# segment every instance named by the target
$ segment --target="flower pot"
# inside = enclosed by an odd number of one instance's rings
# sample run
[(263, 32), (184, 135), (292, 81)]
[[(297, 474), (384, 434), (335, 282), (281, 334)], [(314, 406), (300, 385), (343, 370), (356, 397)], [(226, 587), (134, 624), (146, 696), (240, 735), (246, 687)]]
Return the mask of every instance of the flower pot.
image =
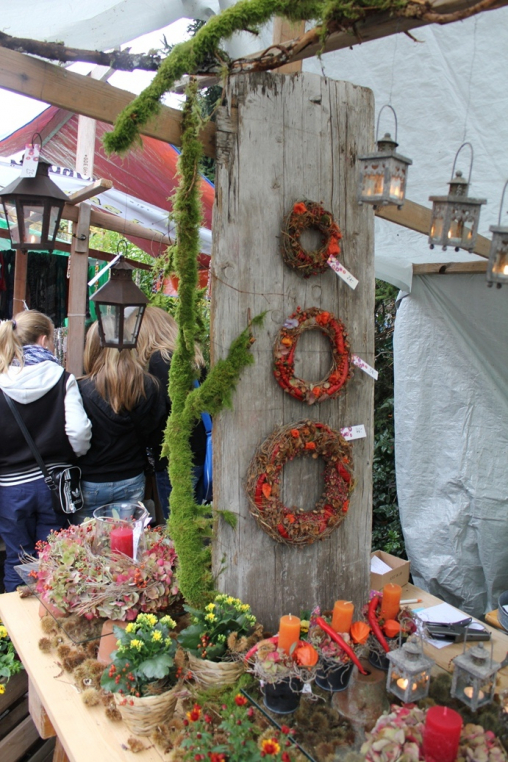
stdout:
[(316, 673), (316, 684), (325, 691), (336, 692), (345, 690), (348, 686), (354, 665), (352, 661), (345, 663), (337, 662), (333, 660), (321, 658), (319, 667)]
[(287, 677), (275, 683), (265, 683), (263, 688), (264, 696), (264, 704), (266, 708), (275, 713), (280, 714), (288, 714), (294, 712), (298, 707), (300, 700), (303, 683), (298, 677)]
[(68, 614), (52, 604), (40, 598), (39, 609), (38, 613), (41, 619), (46, 616), (49, 615), (56, 619), (61, 618), (68, 616)]
[(119, 710), (123, 720), (128, 728), (134, 735), (148, 736), (157, 726), (170, 720), (174, 713), (181, 684), (178, 684), (168, 691), (160, 694), (140, 697), (130, 696), (123, 696), (117, 693), (113, 693), (116, 705)]
[(386, 675), (383, 671), (373, 668), (366, 659), (360, 659), (367, 674), (362, 674), (357, 668), (353, 669), (347, 692), (337, 693), (332, 697), (332, 706), (342, 716), (351, 721), (359, 746), (365, 739), (365, 732), (371, 730), (380, 716), (389, 709), (390, 704), (386, 692)]
[(116, 650), (117, 642), (116, 635), (114, 634), (113, 627), (118, 626), (124, 630), (128, 623), (123, 621), (118, 621), (107, 619), (103, 624), (98, 653), (97, 656), (97, 661), (106, 666), (110, 664), (112, 660), (111, 657), (112, 652)]
[(193, 654), (188, 653), (189, 668), (195, 680), (206, 687), (227, 685), (236, 683), (245, 669), (243, 661), (235, 661), (213, 662), (209, 660), (197, 658)]
[(369, 654), (369, 663), (377, 669), (387, 672), (389, 668), (390, 663), (385, 654), (381, 654), (377, 651), (371, 650)]

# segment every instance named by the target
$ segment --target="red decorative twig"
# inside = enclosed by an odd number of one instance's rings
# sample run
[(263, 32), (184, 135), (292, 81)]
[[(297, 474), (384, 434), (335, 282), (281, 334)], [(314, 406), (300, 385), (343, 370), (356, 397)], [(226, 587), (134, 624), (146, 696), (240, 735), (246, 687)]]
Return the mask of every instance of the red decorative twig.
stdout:
[(380, 628), (376, 614), (376, 609), (380, 602), (379, 597), (374, 597), (369, 604), (367, 616), (369, 624), (370, 624), (374, 635), (386, 653), (390, 653), (390, 648)]
[(364, 668), (353, 650), (344, 640), (339, 634), (334, 631), (330, 625), (328, 625), (322, 617), (317, 617), (316, 622), (319, 627), (344, 651), (358, 668), (361, 674), (367, 675), (368, 673)]

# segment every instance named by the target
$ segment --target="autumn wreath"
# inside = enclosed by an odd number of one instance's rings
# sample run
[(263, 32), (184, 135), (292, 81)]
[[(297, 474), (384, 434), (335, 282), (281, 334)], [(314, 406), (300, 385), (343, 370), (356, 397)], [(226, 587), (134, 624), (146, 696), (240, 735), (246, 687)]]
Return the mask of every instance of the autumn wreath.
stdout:
[[(343, 237), (339, 227), (335, 222), (332, 214), (324, 209), (319, 203), (304, 200), (294, 203), (292, 210), (286, 218), (282, 232), (281, 251), (284, 262), (301, 276), (305, 278), (324, 272), (328, 266), (327, 261), (330, 256), (337, 256), (340, 252), (339, 240)], [(319, 231), (322, 236), (321, 246), (314, 250), (308, 251), (300, 244), (300, 236), (305, 229), (313, 229)]]
[[(338, 396), (352, 373), (349, 348), (344, 325), (332, 313), (313, 307), (305, 310), (298, 309), (286, 320), (277, 337), (274, 347), (274, 375), (282, 389), (293, 397), (310, 405), (328, 399)], [(294, 369), (295, 352), (299, 337), (305, 330), (318, 329), (330, 339), (332, 347), (332, 365), (327, 377), (315, 384), (309, 383), (295, 376)]]
[[(354, 487), (351, 447), (338, 432), (321, 423), (303, 421), (276, 430), (259, 447), (252, 460), (247, 474), (246, 487), (250, 505), (249, 510), (260, 526), (273, 539), (282, 543), (301, 546), (326, 538), (344, 519), (349, 507), (349, 497)], [(316, 458), (321, 457), (325, 461), (324, 476), (325, 489), (319, 501), (311, 510), (285, 506), (280, 499), (282, 469), (288, 461), (301, 456)]]

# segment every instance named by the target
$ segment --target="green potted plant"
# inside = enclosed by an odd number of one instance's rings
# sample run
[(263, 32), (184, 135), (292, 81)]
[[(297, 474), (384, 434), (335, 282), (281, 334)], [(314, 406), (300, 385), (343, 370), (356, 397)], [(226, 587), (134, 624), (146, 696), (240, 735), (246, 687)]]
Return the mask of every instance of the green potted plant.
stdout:
[(177, 654), (178, 643), (172, 632), (177, 625), (170, 616), (164, 616), (158, 620), (154, 614), (139, 614), (134, 622), (128, 623), (124, 629), (115, 626), (114, 631), (117, 641), (117, 648), (112, 654), (112, 662), (105, 670), (101, 679), (101, 687), (114, 694), (115, 701), (126, 724), (133, 733), (146, 736), (160, 723), (172, 717), (177, 701), (177, 683), (181, 668)]
[(21, 671), (23, 667), (17, 656), (14, 646), (9, 636), (6, 627), (0, 622), (0, 695), (4, 694), (6, 690), (6, 685), (11, 677), (15, 674)]
[(220, 594), (201, 611), (188, 606), (184, 607), (192, 618), (191, 624), (179, 633), (178, 640), (183, 649), (187, 652), (190, 670), (197, 681), (207, 686), (220, 684), (224, 685), (236, 682), (245, 668), (241, 657), (261, 636), (261, 625), (256, 626), (256, 618), (252, 615), (250, 606), (231, 596)]

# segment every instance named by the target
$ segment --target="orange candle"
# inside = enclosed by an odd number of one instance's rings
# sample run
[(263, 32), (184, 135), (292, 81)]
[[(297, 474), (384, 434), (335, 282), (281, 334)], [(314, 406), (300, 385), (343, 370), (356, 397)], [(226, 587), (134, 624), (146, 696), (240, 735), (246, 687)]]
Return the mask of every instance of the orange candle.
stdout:
[(390, 583), (384, 586), (381, 607), (381, 613), (380, 615), (385, 621), (389, 619), (396, 619), (400, 609), (400, 602), (402, 590), (401, 585)]
[(331, 625), (333, 630), (338, 633), (349, 633), (351, 627), (354, 610), (353, 602), (349, 601), (340, 600), (335, 602), (333, 612)]
[(279, 627), (279, 632), (278, 647), (282, 649), (289, 654), (291, 646), (299, 640), (300, 636), (300, 618), (290, 615), (281, 617)]

